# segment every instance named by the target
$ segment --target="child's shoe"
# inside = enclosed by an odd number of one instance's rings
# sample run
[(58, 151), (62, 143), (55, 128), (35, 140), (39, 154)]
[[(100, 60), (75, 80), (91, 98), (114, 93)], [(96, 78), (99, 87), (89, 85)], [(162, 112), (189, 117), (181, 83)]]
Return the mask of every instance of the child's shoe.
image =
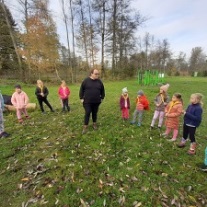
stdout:
[(135, 121), (131, 121), (130, 124), (135, 124)]
[(180, 142), (180, 143), (177, 144), (177, 147), (182, 148), (184, 148), (186, 143), (186, 141), (183, 137)]
[(139, 128), (141, 125), (141, 123), (139, 121), (137, 125)]
[(196, 143), (194, 142), (195, 143), (191, 143), (190, 148), (188, 151), (188, 154), (191, 155), (195, 155), (196, 153)]
[(4, 133), (3, 131), (0, 135), (0, 138), (5, 138), (11, 135), (9, 134), (8, 133), (4, 131)]
[(31, 119), (30, 118), (28, 115), (24, 117), (27, 119)]
[(207, 165), (203, 164), (203, 167), (202, 165), (200, 169), (205, 172), (207, 172)]
[(19, 124), (20, 123), (23, 123), (23, 119), (18, 119)]
[(176, 140), (176, 138), (173, 138), (168, 140), (171, 142), (177, 141)]
[(168, 134), (164, 133), (162, 134), (163, 138), (167, 138)]

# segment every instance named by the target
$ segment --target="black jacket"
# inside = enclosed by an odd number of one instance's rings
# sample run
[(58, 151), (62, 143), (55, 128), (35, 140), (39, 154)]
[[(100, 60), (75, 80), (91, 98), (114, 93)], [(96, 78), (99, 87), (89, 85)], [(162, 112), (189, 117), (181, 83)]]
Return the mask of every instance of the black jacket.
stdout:
[(84, 99), (84, 103), (101, 103), (101, 100), (104, 99), (105, 95), (105, 91), (104, 86), (101, 80), (99, 79), (92, 79), (89, 77), (82, 82), (80, 89), (79, 94), (80, 99)]
[[(41, 88), (37, 87), (36, 86), (35, 94), (37, 97), (38, 98), (44, 98), (40, 95), (41, 93)], [(48, 96), (49, 92), (47, 88), (48, 87), (43, 86), (43, 93), (45, 98)]]

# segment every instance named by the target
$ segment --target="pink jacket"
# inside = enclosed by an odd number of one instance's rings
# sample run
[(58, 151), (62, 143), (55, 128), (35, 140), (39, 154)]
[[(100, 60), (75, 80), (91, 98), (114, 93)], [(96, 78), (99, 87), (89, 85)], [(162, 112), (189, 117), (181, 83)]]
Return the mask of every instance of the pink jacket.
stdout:
[(60, 87), (58, 91), (59, 97), (62, 99), (67, 99), (69, 97), (70, 93), (70, 91), (68, 87), (62, 88), (64, 87)]
[(19, 109), (24, 108), (25, 108), (29, 101), (29, 99), (27, 95), (24, 91), (21, 91), (21, 93), (14, 92), (11, 98), (11, 101), (15, 108)]

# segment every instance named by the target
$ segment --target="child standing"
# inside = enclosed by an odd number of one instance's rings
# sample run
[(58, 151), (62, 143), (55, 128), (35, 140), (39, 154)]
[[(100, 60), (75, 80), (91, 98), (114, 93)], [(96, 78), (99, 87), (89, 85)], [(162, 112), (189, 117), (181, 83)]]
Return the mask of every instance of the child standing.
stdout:
[(64, 112), (67, 108), (68, 113), (70, 110), (70, 109), (68, 101), (70, 93), (70, 90), (68, 86), (67, 86), (65, 81), (63, 80), (60, 87), (59, 88), (58, 93), (62, 103), (62, 112)]
[(127, 87), (126, 87), (122, 89), (122, 94), (120, 98), (120, 106), (122, 113), (122, 119), (125, 121), (129, 119), (129, 115), (130, 103), (128, 92)]
[(138, 115), (138, 122), (137, 126), (141, 126), (143, 114), (144, 110), (149, 110), (149, 102), (146, 96), (145, 96), (143, 91), (141, 90), (139, 90), (137, 94), (136, 103), (136, 108), (133, 115), (133, 121), (132, 119), (131, 124), (135, 124), (137, 117)]
[(168, 136), (171, 131), (172, 129), (173, 131), (173, 135), (172, 139), (169, 140), (171, 141), (175, 141), (177, 137), (178, 133), (179, 123), (179, 117), (181, 116), (183, 109), (183, 103), (181, 94), (177, 93), (175, 93), (172, 98), (172, 101), (166, 106), (165, 111), (165, 115), (166, 119), (165, 123), (166, 129), (165, 134), (164, 132), (163, 136)]
[(46, 86), (44, 86), (43, 82), (41, 80), (37, 80), (37, 86), (35, 92), (36, 97), (37, 95), (37, 99), (39, 103), (41, 111), (43, 112), (41, 113), (45, 113), (43, 106), (43, 102), (49, 107), (51, 112), (55, 112), (54, 111), (52, 107), (47, 99), (47, 97), (49, 93), (49, 92)]
[(155, 98), (154, 102), (156, 107), (155, 110), (151, 124), (151, 129), (153, 129), (155, 124), (155, 121), (159, 118), (158, 124), (158, 128), (160, 129), (162, 125), (164, 117), (165, 112), (165, 108), (169, 101), (169, 97), (167, 93), (168, 87), (169, 89), (169, 84), (165, 84), (167, 85), (163, 85), (160, 87), (160, 91), (159, 93)]
[(3, 115), (4, 105), (4, 101), (3, 97), (1, 93), (1, 90), (0, 93), (0, 138), (8, 137), (10, 135), (8, 133), (4, 131), (4, 122)]
[(26, 107), (28, 103), (29, 99), (26, 93), (23, 91), (22, 90), (20, 85), (15, 85), (15, 91), (12, 96), (11, 99), (11, 101), (16, 110), (16, 112), (17, 118), (19, 123), (22, 123), (23, 121), (22, 117), (22, 113), (24, 114), (26, 118), (29, 118), (26, 108)]
[(198, 93), (194, 93), (196, 94), (192, 94), (190, 98), (190, 102), (191, 104), (187, 107), (186, 111), (183, 111), (184, 117), (183, 133), (183, 137), (181, 141), (178, 145), (179, 148), (185, 147), (186, 139), (187, 141), (188, 136), (188, 134), (191, 142), (190, 147), (189, 151), (188, 149), (188, 154), (193, 155), (196, 153), (196, 143), (195, 136), (196, 128), (200, 125), (202, 118), (202, 111), (203, 113), (202, 106), (202, 94)]

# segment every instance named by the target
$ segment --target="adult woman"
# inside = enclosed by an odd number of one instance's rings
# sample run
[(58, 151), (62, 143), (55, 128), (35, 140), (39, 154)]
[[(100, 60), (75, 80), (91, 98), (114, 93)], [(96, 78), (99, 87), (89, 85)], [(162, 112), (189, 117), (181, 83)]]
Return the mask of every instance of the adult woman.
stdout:
[(97, 119), (97, 115), (100, 103), (101, 103), (105, 96), (105, 91), (104, 86), (102, 82), (99, 78), (99, 71), (96, 69), (92, 69), (90, 73), (90, 76), (85, 79), (82, 83), (80, 88), (79, 95), (80, 99), (83, 104), (84, 110), (85, 108), (84, 124), (82, 133), (85, 134), (87, 130), (90, 117), (91, 112), (92, 113), (93, 127), (95, 131), (97, 129), (97, 125), (96, 123)]

